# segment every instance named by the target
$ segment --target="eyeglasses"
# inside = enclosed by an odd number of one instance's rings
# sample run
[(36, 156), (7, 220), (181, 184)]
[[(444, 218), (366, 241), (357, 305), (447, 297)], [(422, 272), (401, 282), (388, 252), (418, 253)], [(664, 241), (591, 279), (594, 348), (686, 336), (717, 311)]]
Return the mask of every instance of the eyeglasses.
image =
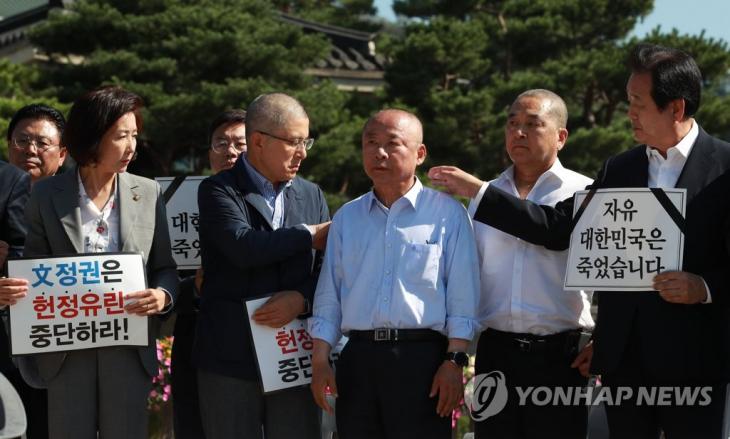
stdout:
[(35, 145), (36, 149), (39, 154), (47, 151), (52, 148), (59, 147), (59, 145), (55, 145), (51, 143), (49, 139), (41, 137), (23, 136), (12, 138), (12, 145), (15, 149), (20, 150), (27, 150), (31, 145)]
[(232, 145), (234, 150), (239, 153), (241, 153), (247, 149), (247, 144), (244, 136), (237, 139), (231, 139), (223, 138), (215, 139), (211, 146), (214, 152), (221, 154), (226, 152), (230, 145)]
[(286, 143), (298, 149), (302, 148), (305, 150), (310, 150), (312, 147), (314, 142), (314, 138), (307, 138), (289, 139), (280, 137), (260, 130), (256, 130), (265, 135), (281, 141)]

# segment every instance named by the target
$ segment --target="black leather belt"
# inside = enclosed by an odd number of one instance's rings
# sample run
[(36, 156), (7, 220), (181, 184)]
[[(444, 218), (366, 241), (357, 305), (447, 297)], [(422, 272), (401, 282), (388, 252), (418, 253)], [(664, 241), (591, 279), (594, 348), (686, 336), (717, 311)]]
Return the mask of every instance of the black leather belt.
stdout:
[(385, 328), (379, 328), (372, 330), (351, 330), (348, 336), (350, 340), (355, 340), (379, 342), (400, 341), (441, 341), (446, 339), (446, 336), (436, 331), (429, 329), (407, 329)]
[(501, 331), (490, 328), (482, 335), (487, 337), (491, 340), (514, 348), (522, 352), (544, 353), (550, 351), (564, 351), (573, 347), (571, 345), (577, 343), (580, 333), (579, 329), (566, 331), (543, 336), (526, 333), (516, 333)]

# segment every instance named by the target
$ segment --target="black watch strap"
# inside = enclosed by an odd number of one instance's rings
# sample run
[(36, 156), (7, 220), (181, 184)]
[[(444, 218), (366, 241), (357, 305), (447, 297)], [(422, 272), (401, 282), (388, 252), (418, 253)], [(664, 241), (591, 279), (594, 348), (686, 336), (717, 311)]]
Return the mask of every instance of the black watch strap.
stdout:
[(469, 362), (469, 355), (465, 352), (447, 352), (445, 355), (445, 361), (451, 361), (462, 368), (468, 366)]

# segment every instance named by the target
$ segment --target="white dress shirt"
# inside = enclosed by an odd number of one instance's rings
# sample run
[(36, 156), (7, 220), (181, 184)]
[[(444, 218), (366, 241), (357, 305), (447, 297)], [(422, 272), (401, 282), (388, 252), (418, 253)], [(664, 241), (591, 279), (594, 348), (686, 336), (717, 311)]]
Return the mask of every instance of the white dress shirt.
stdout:
[[(693, 119), (691, 129), (676, 145), (668, 149), (665, 158), (661, 155), (657, 149), (647, 144), (646, 151), (649, 163), (648, 170), (648, 187), (665, 188), (675, 188), (678, 180), (699, 134), (699, 128), (697, 123)], [(712, 298), (711, 293), (707, 284), (703, 279), (707, 296), (703, 303), (707, 304), (712, 302)]]
[[(565, 291), (563, 287), (568, 255), (567, 251), (554, 251), (532, 244), (482, 223), (474, 221), (474, 227), (480, 261), (481, 292), (478, 317), (482, 331), (489, 328), (510, 332), (546, 335), (580, 327), (591, 328), (594, 324), (590, 311), (591, 294), (583, 291)], [(572, 196), (575, 191), (584, 189), (592, 180), (580, 174), (564, 168), (557, 159), (552, 167), (540, 176), (527, 196), (528, 200), (539, 204), (553, 206), (559, 202)], [(491, 185), (519, 197), (514, 180), (514, 170), (512, 165), (496, 179), (484, 184), (479, 194), (470, 204), (469, 212), (472, 217), (487, 186)]]
[(649, 162), (648, 173), (648, 187), (653, 188), (674, 188), (676, 185), (688, 157), (699, 134), (699, 129), (697, 124), (693, 121), (691, 129), (685, 137), (676, 145), (668, 149), (666, 159), (661, 155), (657, 149), (647, 145), (646, 150)]
[(120, 215), (118, 207), (116, 203), (118, 191), (118, 185), (115, 176), (114, 188), (108, 200), (101, 210), (95, 205), (93, 201), (87, 194), (79, 174), (77, 173), (79, 190), (81, 223), (84, 240), (84, 251), (87, 253), (116, 252), (120, 251)]
[(371, 330), (377, 328), (394, 328), (405, 329), (428, 328), (441, 332), (451, 338), (472, 339), (477, 329), (476, 315), (479, 283), (476, 251), (473, 232), (467, 212), (461, 204), (448, 195), (425, 187), (416, 179), (414, 186), (388, 209), (370, 192), (344, 205), (335, 215), (329, 231), (326, 251), (314, 299), (313, 316), (309, 321), (310, 335), (335, 346), (342, 333), (346, 334), (351, 330)]

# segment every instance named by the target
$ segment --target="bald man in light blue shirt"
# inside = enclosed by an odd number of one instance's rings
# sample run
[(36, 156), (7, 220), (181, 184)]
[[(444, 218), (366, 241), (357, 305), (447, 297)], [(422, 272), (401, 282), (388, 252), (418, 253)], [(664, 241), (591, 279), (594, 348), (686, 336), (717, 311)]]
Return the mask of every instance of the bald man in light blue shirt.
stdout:
[[(477, 331), (475, 317), (479, 291), (478, 260), (472, 227), (464, 206), (446, 195), (423, 186), (415, 176), (416, 167), (425, 159), (426, 149), (422, 142), (422, 127), (415, 115), (399, 110), (383, 110), (371, 118), (365, 126), (362, 139), (363, 164), (373, 183), (373, 190), (342, 207), (334, 217), (329, 234), (326, 253), (315, 296), (310, 332), (315, 340), (312, 389), (315, 399), (324, 410), (332, 411), (323, 396), (327, 386), (337, 395), (337, 424), (339, 437), (394, 437), (449, 438), (451, 431), (450, 415), (463, 395), (462, 373), (467, 345)], [(327, 360), (329, 352), (343, 333), (351, 338), (341, 355), (335, 378)]]

